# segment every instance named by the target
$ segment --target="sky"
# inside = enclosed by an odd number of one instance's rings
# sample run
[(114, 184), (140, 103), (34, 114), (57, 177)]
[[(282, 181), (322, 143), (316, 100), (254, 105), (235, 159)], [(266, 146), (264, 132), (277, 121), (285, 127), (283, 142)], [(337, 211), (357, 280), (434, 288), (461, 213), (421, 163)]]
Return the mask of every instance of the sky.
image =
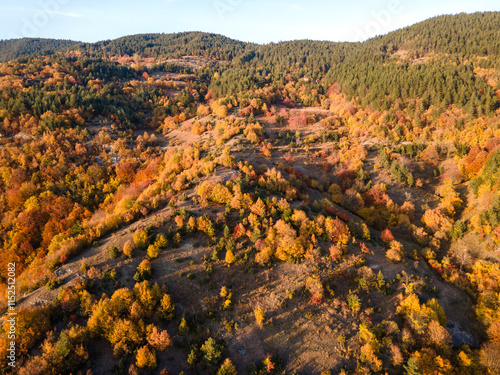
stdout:
[(122, 0), (21, 0), (2, 0), (0, 4), (0, 39), (35, 37), (66, 39), (87, 42), (93, 42), (141, 33), (172, 33), (186, 31), (200, 31), (216, 33), (247, 42), (265, 43), (299, 39), (307, 39), (337, 41), (361, 41), (443, 14), (470, 13), (480, 11), (500, 11), (500, 2), (496, 0), (419, 0), (358, 0), (354, 1), (320, 0)]

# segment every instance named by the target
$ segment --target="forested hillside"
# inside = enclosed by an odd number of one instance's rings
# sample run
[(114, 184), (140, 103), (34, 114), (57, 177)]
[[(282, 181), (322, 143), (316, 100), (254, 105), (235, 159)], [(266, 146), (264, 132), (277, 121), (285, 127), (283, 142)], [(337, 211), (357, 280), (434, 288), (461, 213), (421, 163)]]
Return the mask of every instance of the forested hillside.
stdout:
[[(25, 39), (0, 42), (0, 121), (0, 306), (9, 313), (9, 290), (14, 272), (16, 296), (16, 369), (2, 359), (0, 372), (7, 374), (390, 374), (500, 374), (500, 107), (499, 12), (437, 17), (362, 43), (339, 43), (302, 40), (262, 45), (245, 43), (209, 33), (145, 34), (96, 43)], [(0, 350), (11, 351), (11, 324), (4, 316), (0, 336)]]
[(0, 62), (6, 62), (24, 56), (43, 53), (44, 54), (49, 54), (61, 51), (65, 51), (79, 43), (77, 42), (66, 40), (45, 39), (35, 38), (24, 38), (18, 39), (0, 40)]

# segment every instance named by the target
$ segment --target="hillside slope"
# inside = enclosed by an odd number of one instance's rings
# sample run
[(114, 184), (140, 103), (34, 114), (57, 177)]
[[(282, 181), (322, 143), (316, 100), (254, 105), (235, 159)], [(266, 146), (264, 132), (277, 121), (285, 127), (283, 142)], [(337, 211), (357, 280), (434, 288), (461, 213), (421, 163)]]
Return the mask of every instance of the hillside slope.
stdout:
[[(14, 274), (16, 294), (16, 365), (18, 374), (272, 374), (428, 374), (487, 375), (499, 373), (500, 343), (500, 69), (497, 55), (481, 49), (484, 39), (495, 48), (498, 13), (439, 17), (364, 43), (297, 41), (256, 46), (207, 33), (145, 34), (92, 44), (71, 45), (67, 51), (30, 56), (0, 64), (0, 306), (8, 312)], [(471, 30), (478, 33), (476, 43), (452, 53), (440, 41), (444, 34), (453, 35), (449, 46), (461, 43)], [(11, 323), (3, 316), (0, 338), (0, 350), (10, 350)], [(422, 25), (436, 25), (431, 35), (422, 33)], [(8, 362), (1, 361), (0, 372), (11, 373)]]
[(33, 38), (24, 38), (18, 39), (0, 40), (0, 62), (5, 62), (16, 59), (20, 57), (32, 55), (60, 52), (64, 52), (78, 44), (78, 42), (68, 40)]

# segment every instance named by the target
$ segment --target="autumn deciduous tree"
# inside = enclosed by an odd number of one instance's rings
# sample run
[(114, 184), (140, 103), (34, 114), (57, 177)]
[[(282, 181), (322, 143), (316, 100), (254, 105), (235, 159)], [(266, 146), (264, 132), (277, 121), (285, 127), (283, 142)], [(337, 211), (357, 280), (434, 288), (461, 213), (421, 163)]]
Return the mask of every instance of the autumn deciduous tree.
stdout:
[(110, 313), (110, 304), (108, 298), (101, 298), (98, 303), (94, 306), (91, 314), (88, 320), (87, 325), (91, 336), (104, 336), (106, 332), (111, 332), (113, 319)]
[(387, 228), (382, 231), (381, 236), (382, 241), (383, 241), (388, 244), (393, 241), (395, 240), (395, 239), (391, 231)]
[(116, 173), (118, 178), (124, 182), (128, 184), (132, 183), (134, 180), (135, 172), (135, 168), (133, 164), (130, 162), (126, 161), (118, 164), (116, 168)]
[(358, 333), (360, 340), (362, 343), (360, 360), (363, 362), (368, 364), (373, 371), (377, 372), (381, 370), (382, 366), (382, 360), (377, 357), (380, 345), (374, 333), (370, 331), (369, 327), (364, 324), (360, 324)]
[(147, 345), (145, 345), (138, 350), (136, 357), (136, 363), (137, 367), (141, 368), (145, 368), (151, 370), (155, 369), (157, 366), (156, 352)]
[(404, 361), (404, 357), (399, 346), (396, 344), (392, 344), (390, 347), (391, 359), (391, 363), (396, 367), (401, 366), (401, 365)]
[(348, 299), (348, 305), (353, 314), (357, 314), (359, 311), (361, 307), (361, 301), (357, 295), (355, 294), (349, 294)]
[(134, 287), (134, 293), (137, 299), (140, 303), (147, 311), (151, 311), (161, 299), (162, 292), (158, 284), (150, 285), (148, 281), (146, 280), (139, 283), (136, 283)]
[(169, 294), (164, 294), (161, 300), (160, 305), (160, 317), (165, 320), (168, 321), (172, 320), (174, 316), (175, 307)]
[[(406, 319), (417, 333), (424, 333), (431, 321), (437, 321), (442, 327), (446, 326), (446, 316), (443, 309), (435, 299), (431, 299), (425, 304), (420, 304), (417, 294), (411, 293), (403, 300), (396, 310), (396, 313)], [(438, 329), (434, 329), (436, 333)], [(440, 337), (444, 337), (441, 334)]]
[(436, 349), (446, 351), (451, 348), (451, 337), (447, 330), (437, 321), (432, 320), (429, 324), (427, 328), (426, 336), (427, 336), (428, 343), (435, 347)]
[(228, 267), (235, 262), (235, 257), (233, 251), (230, 249), (229, 248), (226, 252), (225, 261), (228, 266)]
[(495, 321), (488, 327), (487, 332), (488, 336), (491, 341), (499, 342), (500, 344), (500, 321)]
[(480, 358), (481, 364), (491, 371), (491, 373), (500, 373), (500, 342), (488, 342), (483, 345), (480, 351)]
[[(47, 308), (42, 308), (40, 309), (31, 309), (33, 310), (24, 309), (20, 310), (16, 318), (16, 346), (18, 355), (25, 355), (43, 336), (49, 329), (50, 325), (50, 310)], [(0, 340), (2, 349), (5, 349), (5, 353), (10, 344), (7, 335), (4, 335)], [(3, 327), (4, 332), (9, 332), (9, 328), (10, 323), (4, 320)]]
[(160, 249), (165, 249), (168, 245), (168, 240), (165, 234), (163, 233), (159, 233), (156, 237), (154, 245), (158, 247)]
[(110, 300), (110, 306), (113, 312), (118, 315), (121, 315), (128, 311), (130, 307), (134, 301), (134, 294), (130, 289), (126, 288), (122, 288), (116, 290), (113, 294)]
[(159, 351), (165, 351), (168, 347), (172, 346), (172, 342), (170, 336), (166, 330), (160, 330), (155, 326), (148, 326), (148, 331), (150, 331), (147, 340), (150, 345), (154, 348)]
[(297, 236), (297, 232), (289, 225), (283, 220), (279, 220), (275, 225), (276, 235), (275, 243), (276, 249), (276, 257), (281, 260), (286, 260), (289, 258), (299, 259), (302, 258), (305, 252), (303, 240)]
[(437, 354), (433, 349), (429, 348), (425, 348), (420, 351), (413, 353), (412, 356), (416, 359), (418, 364), (418, 368), (422, 374), (445, 374), (452, 373), (453, 367), (449, 360), (442, 356)]
[(343, 253), (343, 247), (345, 246), (335, 244), (330, 246), (329, 250), (331, 258), (335, 261), (339, 261), (342, 257)]
[(143, 333), (140, 326), (134, 322), (128, 319), (119, 319), (113, 322), (113, 326), (112, 329), (105, 332), (104, 334), (106, 338), (114, 347), (115, 354), (121, 354), (121, 352), (129, 353), (135, 345), (140, 344), (143, 339)]
[(449, 217), (453, 217), (457, 209), (462, 205), (462, 201), (458, 192), (456, 192), (453, 186), (451, 179), (446, 179), (443, 183), (438, 189), (438, 193), (442, 198), (439, 206)]
[(151, 278), (152, 274), (151, 269), (151, 264), (148, 259), (144, 259), (137, 267), (137, 271), (134, 275), (133, 279), (138, 282), (140, 282), (148, 279)]
[(160, 247), (154, 244), (150, 244), (147, 249), (147, 254), (150, 259), (154, 259), (157, 258), (160, 253)]
[(349, 230), (343, 222), (337, 219), (333, 219), (328, 216), (325, 220), (325, 231), (328, 236), (332, 242), (338, 244), (347, 245), (350, 238), (350, 234)]
[(389, 249), (386, 252), (386, 257), (390, 260), (394, 262), (399, 262), (403, 260), (404, 256), (403, 246), (400, 242), (396, 241), (391, 241), (389, 245), (390, 245)]
[(310, 276), (306, 281), (306, 286), (307, 290), (311, 293), (311, 301), (314, 303), (319, 303), (322, 301), (324, 294), (324, 288), (322, 283), (318, 276)]
[(421, 219), (421, 220), (428, 228), (434, 232), (438, 232), (438, 231), (442, 232), (447, 233), (452, 229), (453, 224), (452, 220), (442, 213), (442, 211), (439, 207), (435, 209), (430, 209), (425, 212)]
[(147, 248), (149, 244), (149, 240), (147, 232), (144, 230), (139, 230), (138, 228), (134, 234), (133, 239), (136, 246), (142, 249), (146, 249)]
[(254, 314), (256, 321), (259, 326), (263, 326), (264, 322), (266, 316), (263, 310), (259, 307), (254, 310)]
[(206, 214), (197, 218), (197, 229), (206, 233), (208, 236), (213, 237), (215, 234), (215, 230), (212, 222), (210, 218)]
[(132, 258), (133, 256), (134, 247), (134, 243), (130, 240), (126, 242), (125, 243), (122, 250), (124, 255), (128, 258)]
[(433, 145), (429, 145), (421, 154), (421, 156), (425, 163), (432, 167), (437, 167), (437, 166), (439, 162), (439, 154), (437, 148)]
[(138, 321), (139, 320), (144, 318), (147, 314), (146, 315), (146, 310), (142, 307), (140, 303), (136, 301), (134, 301), (130, 307), (130, 317), (133, 319)]

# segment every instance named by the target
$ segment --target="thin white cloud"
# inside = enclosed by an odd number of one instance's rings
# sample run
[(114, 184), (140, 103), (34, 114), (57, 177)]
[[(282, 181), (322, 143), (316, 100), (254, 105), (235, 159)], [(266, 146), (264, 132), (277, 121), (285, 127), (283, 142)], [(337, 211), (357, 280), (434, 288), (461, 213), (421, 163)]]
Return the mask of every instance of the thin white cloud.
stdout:
[(11, 12), (34, 13), (41, 12), (50, 15), (57, 16), (61, 16), (75, 18), (85, 17), (81, 14), (80, 14), (72, 12), (66, 12), (46, 9), (42, 7), (38, 8), (15, 7), (11, 7), (7, 6), (2, 8), (2, 13), (11, 11)]
[(84, 17), (84, 16), (80, 14), (67, 12), (53, 11), (43, 11), (50, 15), (55, 15), (68, 17), (75, 18), (79, 18)]

